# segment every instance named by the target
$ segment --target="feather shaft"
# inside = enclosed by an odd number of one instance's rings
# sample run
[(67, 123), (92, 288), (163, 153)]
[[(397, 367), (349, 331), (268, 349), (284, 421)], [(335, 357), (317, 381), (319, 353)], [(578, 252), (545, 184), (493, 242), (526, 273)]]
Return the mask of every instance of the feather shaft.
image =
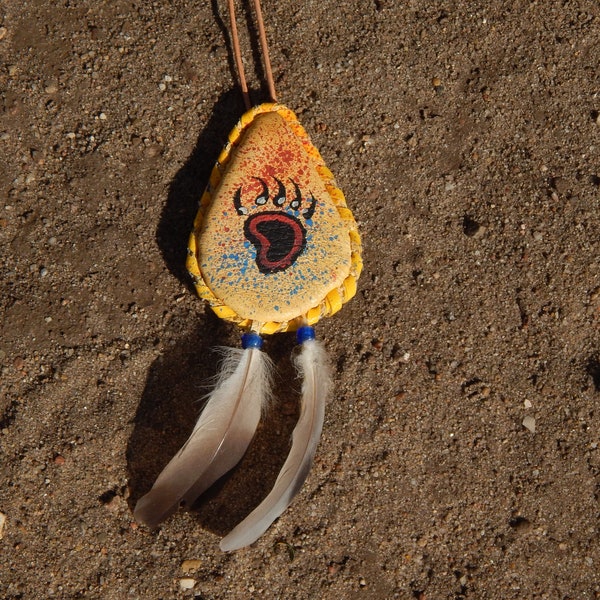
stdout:
[(244, 350), (227, 349), (219, 377), (214, 390), (209, 396), (205, 407), (190, 437), (159, 475), (151, 490), (138, 501), (134, 513), (136, 519), (152, 528), (172, 514), (182, 503), (189, 507), (206, 489), (237, 464), (246, 451), (255, 433), (263, 407), (270, 395), (271, 364), (267, 355), (256, 348), (248, 348)]
[(255, 541), (265, 532), (275, 519), (281, 515), (299, 491), (309, 473), (321, 433), (324, 419), (325, 400), (331, 384), (331, 379), (326, 352), (321, 342), (313, 339), (304, 342), (296, 364), (299, 373), (303, 378), (301, 414), (292, 436), (292, 445), (288, 456), (279, 474), (272, 490), (259, 506), (255, 509), (221, 541), (220, 548), (224, 551), (232, 551), (249, 545)]

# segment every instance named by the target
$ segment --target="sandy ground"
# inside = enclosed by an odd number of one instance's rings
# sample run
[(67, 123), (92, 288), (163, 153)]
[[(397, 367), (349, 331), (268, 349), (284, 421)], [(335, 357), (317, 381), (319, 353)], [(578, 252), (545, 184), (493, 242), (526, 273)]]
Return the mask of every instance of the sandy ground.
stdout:
[[(289, 359), (293, 338), (271, 337), (266, 347), (279, 368), (278, 398), (242, 465), (189, 513), (178, 513), (154, 533), (134, 523), (131, 509), (191, 430), (207, 380), (217, 369), (216, 345), (238, 345), (238, 331), (210, 314), (192, 291), (183, 269), (184, 251), (196, 204), (226, 135), (244, 109), (233, 76), (224, 2), (182, 1), (4, 0), (0, 10), (0, 365), (0, 594), (1, 598), (280, 599), (587, 599), (600, 597), (600, 153), (600, 9), (596, 0), (432, 3), (388, 0), (263, 1), (280, 99), (296, 111), (338, 179), (359, 222), (365, 246), (365, 269), (356, 299), (316, 328), (335, 364), (335, 382), (316, 463), (298, 499), (255, 546), (226, 556), (217, 541), (265, 495), (281, 466), (296, 417), (298, 395)], [(257, 44), (249, 40), (243, 12), (239, 22), (255, 102), (265, 99), (261, 70), (252, 66)]]

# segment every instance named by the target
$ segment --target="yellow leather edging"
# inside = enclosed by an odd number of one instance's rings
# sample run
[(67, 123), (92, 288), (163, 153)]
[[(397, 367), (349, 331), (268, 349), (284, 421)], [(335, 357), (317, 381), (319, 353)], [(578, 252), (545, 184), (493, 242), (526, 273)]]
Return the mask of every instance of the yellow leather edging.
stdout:
[[(312, 143), (303, 126), (299, 123), (295, 114), (285, 106), (275, 103), (264, 103), (246, 112), (228, 136), (228, 141), (219, 156), (210, 176), (208, 185), (200, 200), (199, 207), (189, 239), (186, 266), (199, 296), (208, 302), (215, 313), (221, 318), (235, 323), (243, 329), (255, 329), (258, 333), (269, 334), (288, 331), (294, 331), (305, 322), (313, 326), (320, 318), (334, 314), (356, 294), (358, 278), (362, 269), (361, 241), (352, 212), (347, 207), (343, 192), (338, 188), (332, 173), (324, 163), (319, 151)], [(217, 298), (205, 283), (198, 263), (197, 250), (197, 237), (200, 233), (205, 211), (212, 199), (212, 193), (217, 187), (234, 148), (244, 132), (258, 115), (266, 112), (277, 112), (288, 124), (301, 141), (306, 150), (317, 162), (317, 171), (325, 183), (327, 189), (342, 219), (348, 225), (351, 247), (351, 269), (341, 286), (330, 291), (318, 305), (310, 309), (307, 314), (286, 322), (270, 322), (258, 324), (243, 318)]]

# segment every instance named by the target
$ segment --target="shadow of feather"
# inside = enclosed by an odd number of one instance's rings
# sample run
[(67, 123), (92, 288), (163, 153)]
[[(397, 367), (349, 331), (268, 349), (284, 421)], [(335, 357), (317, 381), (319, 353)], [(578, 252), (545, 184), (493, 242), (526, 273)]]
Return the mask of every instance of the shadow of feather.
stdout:
[[(127, 455), (130, 493), (128, 502), (132, 511), (140, 497), (148, 491), (161, 471), (187, 440), (201, 412), (201, 398), (208, 394), (210, 381), (218, 372), (219, 355), (214, 348), (225, 343), (235, 345), (235, 331), (215, 317), (208, 315), (203, 324), (195, 327), (175, 345), (164, 352), (150, 367), (145, 388), (134, 421), (134, 428), (128, 444)], [(263, 416), (256, 435), (242, 461), (201, 496), (193, 506), (192, 513), (196, 515), (201, 527), (222, 537), (256, 507), (272, 488), (289, 449), (292, 432), (298, 416), (299, 385), (295, 384), (295, 372), (289, 357), (294, 344), (292, 336), (279, 336), (266, 342), (266, 350), (275, 361), (277, 372), (274, 389), (274, 400)], [(160, 527), (168, 527), (168, 521)]]
[(127, 451), (130, 495), (128, 500), (132, 510), (141, 496), (149, 490), (158, 475), (189, 436), (201, 410), (200, 401), (207, 391), (207, 384), (217, 371), (219, 358), (218, 353), (210, 349), (228, 342), (226, 327), (216, 316), (208, 315), (177, 343), (168, 349), (152, 363), (147, 375), (146, 384), (134, 420), (134, 428), (129, 440)]

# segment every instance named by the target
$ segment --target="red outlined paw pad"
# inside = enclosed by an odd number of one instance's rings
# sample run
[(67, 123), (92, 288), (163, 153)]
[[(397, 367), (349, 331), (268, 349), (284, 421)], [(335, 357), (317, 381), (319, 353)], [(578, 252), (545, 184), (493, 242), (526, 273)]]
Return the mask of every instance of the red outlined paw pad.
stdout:
[[(272, 204), (280, 210), (264, 210), (250, 214), (249, 208), (242, 204), (242, 187), (238, 188), (234, 196), (234, 205), (238, 215), (247, 217), (244, 223), (244, 236), (253, 245), (256, 252), (256, 263), (261, 273), (266, 274), (276, 273), (285, 270), (295, 263), (306, 247), (306, 226), (311, 226), (317, 201), (311, 193), (305, 202), (302, 197), (302, 192), (297, 183), (289, 179), (294, 188), (294, 197), (288, 204), (286, 188), (282, 181), (274, 177), (278, 188), (271, 200)], [(254, 201), (255, 207), (264, 207), (270, 199), (269, 187), (263, 178), (255, 178), (261, 183), (262, 189)], [(308, 207), (302, 207), (308, 201)]]

